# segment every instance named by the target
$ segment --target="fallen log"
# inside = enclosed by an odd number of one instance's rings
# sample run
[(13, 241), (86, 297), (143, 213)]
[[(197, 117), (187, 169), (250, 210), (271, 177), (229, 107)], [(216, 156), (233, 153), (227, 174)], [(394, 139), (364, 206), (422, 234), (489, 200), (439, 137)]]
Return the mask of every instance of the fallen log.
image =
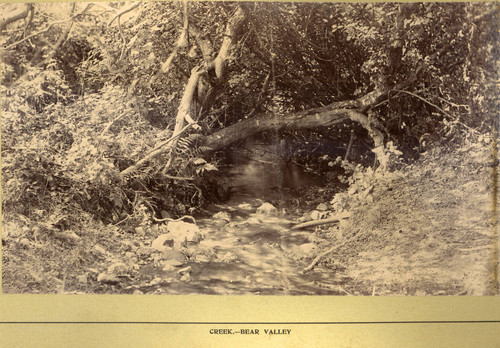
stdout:
[(344, 213), (338, 214), (333, 217), (330, 218), (311, 221), (305, 222), (292, 227), (291, 230), (295, 230), (304, 228), (309, 227), (315, 226), (332, 223), (336, 223), (343, 219), (347, 219), (351, 216), (351, 212), (348, 212)]

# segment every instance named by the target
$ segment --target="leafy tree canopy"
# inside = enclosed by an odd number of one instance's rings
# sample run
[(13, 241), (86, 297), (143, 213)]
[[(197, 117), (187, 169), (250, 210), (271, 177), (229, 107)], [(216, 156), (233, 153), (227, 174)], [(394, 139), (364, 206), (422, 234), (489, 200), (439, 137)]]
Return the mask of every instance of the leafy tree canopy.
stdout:
[[(225, 195), (213, 189), (218, 183), (209, 178), (217, 164), (206, 162), (196, 145), (203, 150), (204, 136), (214, 149), (253, 134), (258, 122), (260, 132), (278, 129), (307, 137), (325, 137), (346, 146), (349, 132), (337, 125), (360, 123), (377, 147), (391, 141), (407, 155), (416, 156), (425, 137), (435, 137), (439, 140), (489, 132), (496, 129), (498, 102), (498, 12), (494, 3), (319, 3), (131, 2), (114, 3), (2, 4), (2, 12), (6, 14), (0, 23), (2, 51), (2, 128), (3, 182), (9, 193), (3, 201), (13, 203), (22, 198), (40, 207), (44, 198), (52, 197), (54, 212), (59, 204), (73, 199), (88, 211), (98, 211), (101, 218), (119, 221), (123, 211), (137, 213), (141, 203), (184, 214), (186, 207), (199, 205), (208, 199), (220, 199)], [(241, 134), (230, 131), (239, 123)], [(328, 118), (312, 122), (314, 115)], [(33, 214), (29, 207), (23, 210), (23, 214)]]

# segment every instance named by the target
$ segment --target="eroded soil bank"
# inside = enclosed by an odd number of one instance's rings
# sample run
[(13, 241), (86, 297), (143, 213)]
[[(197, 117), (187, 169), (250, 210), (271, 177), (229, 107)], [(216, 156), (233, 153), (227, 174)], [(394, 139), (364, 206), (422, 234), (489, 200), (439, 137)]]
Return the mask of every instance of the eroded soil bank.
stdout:
[(375, 180), (372, 191), (373, 203), (369, 204), (364, 199), (357, 199), (359, 194), (350, 197), (350, 210), (353, 216), (340, 230), (343, 236), (336, 242), (347, 242), (338, 252), (329, 254), (320, 265), (325, 268), (340, 267), (346, 275), (353, 279), (346, 288), (350, 293), (368, 295), (491, 295), (498, 294), (498, 204), (494, 196), (498, 163), (491, 145), (485, 142), (464, 145), (454, 150), (436, 148), (423, 154), (420, 160), (405, 168)]
[[(341, 193), (334, 182), (324, 182), (296, 173), (298, 184), (292, 187), (263, 187), (265, 180), (262, 169), (257, 174), (247, 167), (242, 174), (252, 177), (252, 185), (262, 183), (259, 191), (241, 187), (227, 204), (209, 207), (209, 216), (157, 222), (128, 231), (121, 230), (118, 226), (104, 226), (101, 232), (66, 234), (57, 245), (48, 246), (34, 237), (29, 239), (27, 228), (19, 230), (19, 224), (4, 222), (3, 241), (3, 292), (51, 293), (220, 294), (324, 295), (498, 295), (498, 229), (494, 197), (494, 170), (499, 163), (492, 158), (492, 146), (487, 140), (482, 140), (453, 149), (436, 148), (423, 154), (418, 161), (389, 172), (358, 168), (353, 174), (349, 188)], [(341, 213), (349, 217), (334, 223), (320, 223)], [(307, 221), (317, 221), (313, 226), (297, 229), (292, 227)], [(62, 271), (56, 271), (62, 264), (69, 265)]]

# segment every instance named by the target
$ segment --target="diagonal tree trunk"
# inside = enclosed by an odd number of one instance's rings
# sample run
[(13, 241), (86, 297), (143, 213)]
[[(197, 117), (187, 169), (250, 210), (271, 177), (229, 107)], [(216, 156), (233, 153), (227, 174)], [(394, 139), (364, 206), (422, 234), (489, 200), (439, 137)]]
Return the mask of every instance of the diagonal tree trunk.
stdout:
[[(169, 160), (163, 171), (165, 173), (168, 171), (175, 156), (175, 149), (181, 131), (185, 129), (186, 122), (195, 125), (196, 111), (196, 103), (201, 101), (203, 110), (209, 110), (216, 93), (216, 89), (224, 83), (225, 79), (227, 62), (238, 40), (247, 16), (247, 12), (244, 4), (240, 4), (234, 13), (230, 18), (227, 24), (223, 41), (216, 57), (210, 61), (207, 61), (213, 50), (194, 28), (195, 37), (198, 33), (198, 42), (203, 44), (203, 52), (205, 59), (205, 67), (197, 67), (193, 69), (186, 85), (177, 113), (174, 131), (172, 136), (173, 140), (164, 146), (168, 147), (160, 151), (154, 152), (158, 155), (167, 152), (170, 148), (170, 155)], [(138, 168), (140, 164), (146, 163), (143, 159), (121, 172), (122, 176), (130, 173)], [(218, 81), (216, 85), (207, 88), (208, 84), (207, 79), (211, 72), (213, 71)]]

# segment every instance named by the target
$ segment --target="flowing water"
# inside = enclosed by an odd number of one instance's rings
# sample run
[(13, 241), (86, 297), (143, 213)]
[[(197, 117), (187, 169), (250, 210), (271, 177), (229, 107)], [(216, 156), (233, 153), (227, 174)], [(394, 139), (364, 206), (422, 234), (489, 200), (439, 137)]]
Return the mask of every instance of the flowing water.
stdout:
[[(302, 270), (311, 262), (311, 256), (318, 255), (317, 243), (324, 242), (311, 230), (293, 231), (289, 229), (295, 222), (297, 217), (290, 214), (257, 214), (256, 209), (266, 201), (270, 201), (280, 209), (288, 209), (282, 203), (287, 199), (302, 194), (309, 185), (321, 184), (321, 179), (304, 171), (295, 164), (283, 166), (263, 155), (256, 158), (249, 158), (243, 163), (239, 163), (227, 171), (233, 185), (233, 194), (226, 204), (212, 207), (214, 212), (227, 212), (231, 218), (229, 223), (212, 218), (201, 219), (196, 222), (205, 238), (198, 244), (187, 247), (187, 254), (191, 253), (190, 262), (182, 267), (190, 266), (190, 281), (170, 282), (162, 291), (166, 294), (240, 294), (291, 295), (342, 295), (339, 285), (343, 283), (343, 279), (332, 270), (317, 268), (306, 274), (302, 274)], [(180, 277), (175, 271), (161, 271), (157, 269), (149, 269), (150, 274), (173, 279)]]

